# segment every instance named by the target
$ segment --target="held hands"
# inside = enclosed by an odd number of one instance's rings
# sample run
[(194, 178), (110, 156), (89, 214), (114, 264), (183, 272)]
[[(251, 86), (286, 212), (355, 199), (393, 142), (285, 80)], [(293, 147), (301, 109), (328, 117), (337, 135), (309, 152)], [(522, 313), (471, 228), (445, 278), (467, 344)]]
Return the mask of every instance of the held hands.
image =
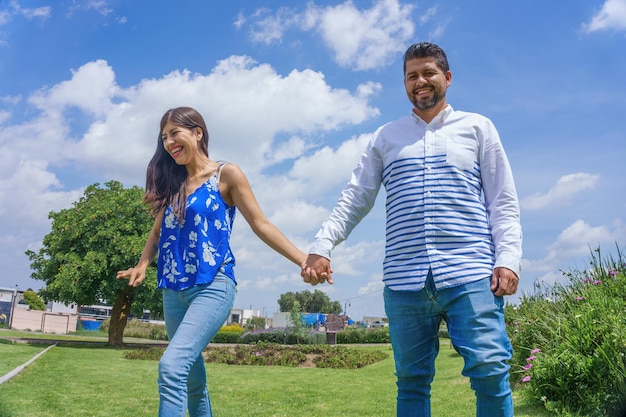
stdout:
[(332, 272), (333, 272), (330, 266), (330, 260), (319, 255), (309, 254), (306, 260), (302, 265), (301, 275), (305, 283), (308, 283), (314, 286), (326, 282), (333, 285)]
[(519, 277), (511, 270), (507, 268), (503, 267), (496, 267), (494, 270), (491, 283), (491, 291), (497, 296), (511, 295), (515, 294), (518, 288), (519, 281)]
[(145, 278), (145, 270), (137, 267), (133, 267), (128, 269), (119, 271), (117, 272), (116, 279), (128, 279), (129, 281), (128, 285), (132, 287), (137, 287), (142, 283)]

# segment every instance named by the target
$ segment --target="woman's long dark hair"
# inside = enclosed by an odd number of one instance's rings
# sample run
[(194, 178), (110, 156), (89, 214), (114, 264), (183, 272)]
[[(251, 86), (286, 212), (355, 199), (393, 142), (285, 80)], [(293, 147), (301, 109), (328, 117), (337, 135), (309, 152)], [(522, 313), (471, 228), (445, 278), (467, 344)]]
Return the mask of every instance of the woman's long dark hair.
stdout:
[(159, 211), (172, 205), (180, 222), (184, 219), (186, 191), (187, 170), (185, 166), (177, 164), (164, 147), (162, 139), (163, 127), (169, 122), (192, 130), (198, 128), (202, 128), (202, 137), (199, 144), (200, 149), (208, 158), (208, 145), (209, 135), (204, 119), (195, 109), (188, 107), (178, 107), (167, 111), (161, 119), (156, 151), (148, 165), (146, 176), (146, 189), (143, 200), (148, 204), (153, 215), (156, 215)]

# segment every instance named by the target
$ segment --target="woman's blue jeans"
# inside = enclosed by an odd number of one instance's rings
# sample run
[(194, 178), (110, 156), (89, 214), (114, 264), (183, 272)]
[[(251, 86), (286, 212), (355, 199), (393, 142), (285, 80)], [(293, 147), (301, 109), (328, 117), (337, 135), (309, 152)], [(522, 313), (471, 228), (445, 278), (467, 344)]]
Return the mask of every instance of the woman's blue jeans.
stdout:
[(219, 273), (211, 284), (200, 285), (181, 291), (163, 289), (163, 299), (164, 315), (169, 343), (160, 361), (158, 381), (160, 400), (158, 417), (185, 417), (188, 409), (190, 417), (208, 417), (212, 415), (206, 380), (206, 373), (202, 352), (227, 319), (233, 304), (235, 293), (235, 283), (227, 277)]
[(508, 372), (512, 349), (505, 327), (502, 297), (497, 297), (490, 291), (490, 278), (446, 289), (436, 290), (432, 276), (429, 272), (425, 287), (418, 291), (394, 291), (384, 287), (385, 310), (388, 317), (391, 341), (394, 353), (397, 381), (397, 417), (430, 417), (430, 391), (435, 372), (435, 359), (439, 350), (438, 332), (442, 319), (446, 321), (451, 342), (456, 350), (464, 359), (463, 375), (470, 378), (470, 384), (476, 395), (476, 417), (513, 417), (513, 405)]

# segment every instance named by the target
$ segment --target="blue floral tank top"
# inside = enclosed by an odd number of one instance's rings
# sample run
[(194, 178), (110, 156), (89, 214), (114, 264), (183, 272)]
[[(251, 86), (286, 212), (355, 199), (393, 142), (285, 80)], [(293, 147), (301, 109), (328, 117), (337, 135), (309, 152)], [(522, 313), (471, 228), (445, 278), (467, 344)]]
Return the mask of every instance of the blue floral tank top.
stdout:
[(165, 210), (162, 221), (159, 244), (157, 288), (167, 288), (179, 291), (201, 284), (211, 283), (217, 273), (221, 272), (236, 282), (233, 269), (235, 262), (230, 246), (230, 237), (236, 208), (227, 204), (222, 198), (218, 185), (222, 164), (210, 178), (187, 198), (185, 218), (181, 225), (171, 206)]

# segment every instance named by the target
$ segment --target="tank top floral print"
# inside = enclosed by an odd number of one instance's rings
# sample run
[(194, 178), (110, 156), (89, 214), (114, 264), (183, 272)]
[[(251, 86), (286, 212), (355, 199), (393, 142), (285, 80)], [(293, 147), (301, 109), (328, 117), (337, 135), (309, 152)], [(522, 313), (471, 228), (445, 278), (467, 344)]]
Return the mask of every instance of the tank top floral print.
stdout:
[(235, 262), (230, 246), (230, 237), (236, 208), (227, 204), (222, 198), (218, 185), (222, 167), (227, 163), (222, 163), (213, 175), (187, 198), (185, 218), (181, 225), (171, 206), (165, 210), (161, 227), (159, 246), (157, 288), (167, 288), (179, 291), (198, 285), (211, 283), (217, 273), (221, 272), (236, 282), (233, 269)]

